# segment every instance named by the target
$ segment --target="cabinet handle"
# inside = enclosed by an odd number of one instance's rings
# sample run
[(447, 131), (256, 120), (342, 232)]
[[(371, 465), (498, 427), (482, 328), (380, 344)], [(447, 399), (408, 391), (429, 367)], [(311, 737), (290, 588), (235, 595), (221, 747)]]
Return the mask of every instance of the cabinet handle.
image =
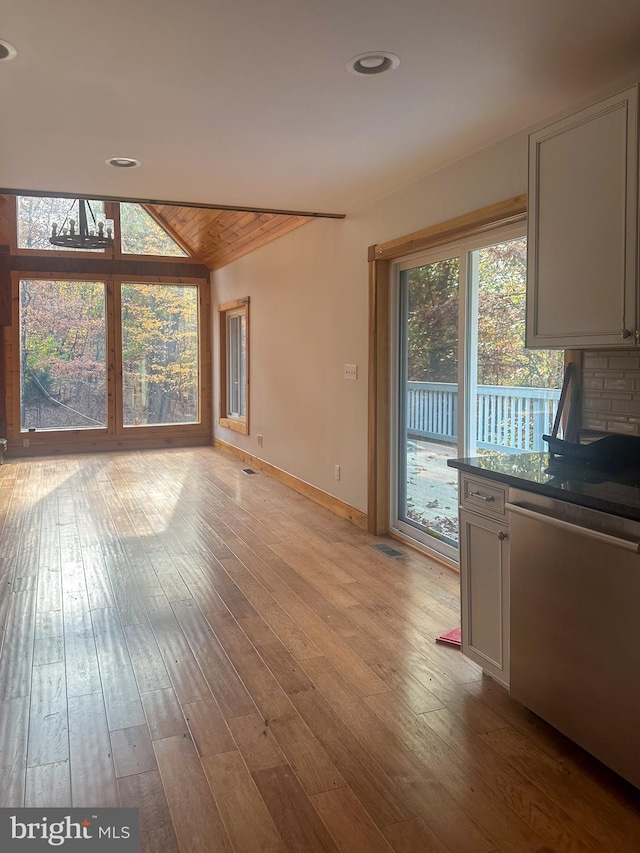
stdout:
[(498, 535), (498, 539), (501, 541), (504, 541), (507, 537), (508, 536), (506, 532), (502, 531), (499, 531), (497, 535)]
[(476, 491), (468, 491), (468, 497), (476, 497), (481, 499), (487, 502), (492, 502), (496, 499), (491, 495), (484, 495), (483, 493)]
[(627, 339), (632, 336), (632, 332), (628, 329), (624, 328), (622, 328), (620, 332), (620, 337), (623, 339)]

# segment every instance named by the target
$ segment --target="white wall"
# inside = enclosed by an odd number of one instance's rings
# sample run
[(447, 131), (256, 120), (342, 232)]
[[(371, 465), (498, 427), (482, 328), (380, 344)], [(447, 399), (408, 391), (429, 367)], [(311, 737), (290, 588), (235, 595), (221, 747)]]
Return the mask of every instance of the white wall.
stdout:
[[(525, 133), (503, 141), (349, 215), (345, 220), (316, 220), (214, 273), (214, 304), (250, 296), (250, 435), (244, 436), (215, 425), (215, 436), (239, 447), (366, 512), (368, 307), (367, 246), (403, 235), (526, 191), (527, 162)], [(358, 363), (358, 382), (343, 380), (344, 363)], [(334, 480), (334, 464), (341, 465), (341, 482)], [(256, 447), (257, 433), (264, 435), (263, 449)]]
[[(366, 512), (367, 472), (368, 246), (389, 240), (527, 191), (527, 136), (522, 133), (489, 147), (340, 220), (316, 220), (214, 273), (214, 305), (249, 295), (250, 301), (250, 435), (244, 436), (216, 425), (214, 436), (239, 447)], [(358, 381), (343, 380), (344, 363), (358, 363)], [(334, 480), (334, 464), (341, 465), (341, 482)], [(264, 435), (264, 448), (257, 448), (256, 433)], [(215, 389), (215, 414), (219, 409)]]

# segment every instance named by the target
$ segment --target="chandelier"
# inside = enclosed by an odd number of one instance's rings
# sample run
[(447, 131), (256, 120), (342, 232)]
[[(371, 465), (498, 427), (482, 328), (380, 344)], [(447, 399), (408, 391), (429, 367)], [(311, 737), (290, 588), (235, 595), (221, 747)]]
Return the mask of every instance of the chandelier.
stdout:
[[(97, 221), (88, 201), (82, 198), (77, 199), (79, 212), (78, 222), (72, 218), (67, 221), (68, 213), (60, 229), (57, 223), (53, 223), (51, 235), (49, 242), (53, 245), (67, 248), (90, 249), (112, 248), (114, 245), (112, 221), (107, 220), (105, 234), (105, 221)], [(93, 227), (89, 226), (87, 216), (87, 208), (93, 223)], [(76, 202), (74, 201), (70, 209), (72, 210)]]

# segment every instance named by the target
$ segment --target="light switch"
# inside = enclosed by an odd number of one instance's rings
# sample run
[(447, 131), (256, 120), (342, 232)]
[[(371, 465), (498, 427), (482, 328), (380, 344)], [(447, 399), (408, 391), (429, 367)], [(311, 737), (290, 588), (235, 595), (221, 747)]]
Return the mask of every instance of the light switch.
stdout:
[(357, 380), (358, 370), (357, 364), (344, 364), (344, 380)]

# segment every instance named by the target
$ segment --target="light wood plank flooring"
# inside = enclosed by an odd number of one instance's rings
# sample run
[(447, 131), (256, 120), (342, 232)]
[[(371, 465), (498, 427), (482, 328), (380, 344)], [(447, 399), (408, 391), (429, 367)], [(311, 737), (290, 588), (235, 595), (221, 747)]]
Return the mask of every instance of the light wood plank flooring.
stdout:
[(238, 461), (210, 447), (9, 461), (0, 470), (0, 759), (0, 806), (139, 806), (143, 852), (160, 853), (207, 851), (349, 851), (353, 853), (465, 853), (640, 850), (640, 794), (524, 709), (456, 650), (433, 643), (436, 635), (459, 624), (458, 575), (400, 545), (402, 558), (389, 558), (371, 549), (374, 538), (263, 475), (247, 475)]

